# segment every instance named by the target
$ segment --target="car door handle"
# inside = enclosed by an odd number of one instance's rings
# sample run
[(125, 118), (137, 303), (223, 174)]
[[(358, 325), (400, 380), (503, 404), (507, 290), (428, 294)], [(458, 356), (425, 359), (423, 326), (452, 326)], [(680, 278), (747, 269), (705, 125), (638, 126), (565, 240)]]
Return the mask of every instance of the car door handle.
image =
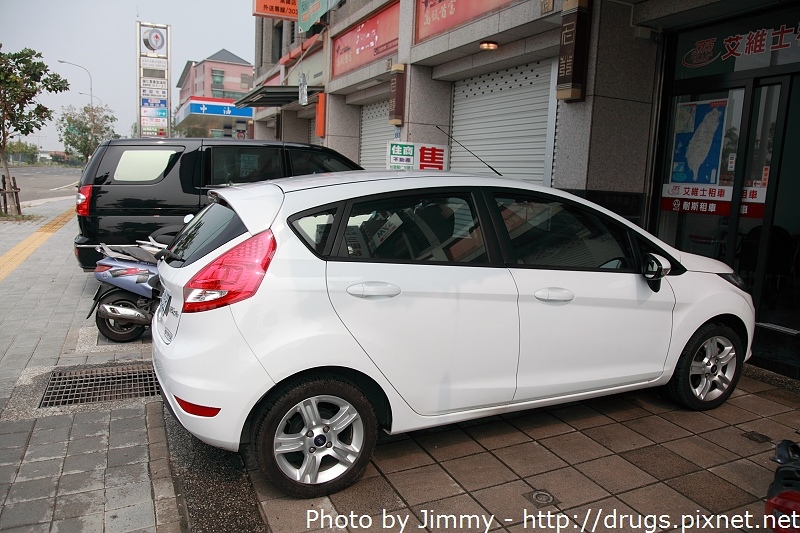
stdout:
[(388, 298), (396, 296), (401, 293), (400, 287), (389, 283), (381, 282), (366, 282), (349, 286), (346, 290), (350, 295), (362, 298)]
[(535, 298), (541, 301), (556, 302), (568, 302), (573, 300), (575, 296), (574, 293), (566, 289), (557, 287), (549, 287), (537, 290), (534, 294)]

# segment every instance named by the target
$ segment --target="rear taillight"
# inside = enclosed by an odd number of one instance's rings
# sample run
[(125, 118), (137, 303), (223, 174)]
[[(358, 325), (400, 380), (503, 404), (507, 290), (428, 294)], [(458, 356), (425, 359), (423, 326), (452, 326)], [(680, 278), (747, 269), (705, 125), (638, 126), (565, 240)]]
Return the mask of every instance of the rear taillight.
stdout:
[(246, 240), (228, 251), (198, 272), (186, 285), (183, 290), (184, 299), (183, 312), (187, 313), (204, 311), (219, 308), (251, 297), (258, 289), (276, 250), (276, 244), (272, 231), (268, 230)]
[(220, 408), (197, 405), (186, 401), (176, 396), (173, 396), (183, 411), (189, 414), (202, 417), (213, 417), (217, 415), (221, 409)]
[(89, 207), (91, 198), (92, 190), (92, 185), (82, 185), (79, 189), (76, 195), (76, 211), (77, 215), (82, 216), (89, 216)]
[(800, 492), (793, 490), (787, 490), (770, 498), (766, 501), (764, 522), (767, 527), (778, 533), (796, 533), (800, 532)]

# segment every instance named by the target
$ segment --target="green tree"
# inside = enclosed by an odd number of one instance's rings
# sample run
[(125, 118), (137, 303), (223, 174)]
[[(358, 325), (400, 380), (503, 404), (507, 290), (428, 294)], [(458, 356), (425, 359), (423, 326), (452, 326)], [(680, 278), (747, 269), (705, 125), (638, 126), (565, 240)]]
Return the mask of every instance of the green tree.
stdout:
[(121, 137), (113, 130), (113, 125), (117, 120), (109, 106), (92, 106), (88, 105), (79, 110), (72, 106), (68, 106), (62, 110), (62, 114), (56, 124), (59, 134), (59, 140), (64, 144), (66, 152), (79, 154), (86, 162), (100, 143), (106, 140)]
[(20, 160), (30, 164), (38, 162), (38, 155), (39, 151), (37, 146), (20, 140), (9, 142), (6, 148), (7, 154), (10, 156), (19, 155)]
[(0, 157), (5, 175), (10, 176), (8, 167), (7, 150), (8, 143), (15, 137), (29, 135), (41, 129), (47, 121), (51, 119), (53, 114), (52, 110), (38, 102), (38, 97), (43, 93), (58, 93), (68, 90), (69, 86), (68, 82), (58, 74), (50, 73), (48, 66), (41, 60), (42, 54), (28, 48), (12, 53), (3, 53), (0, 43)]

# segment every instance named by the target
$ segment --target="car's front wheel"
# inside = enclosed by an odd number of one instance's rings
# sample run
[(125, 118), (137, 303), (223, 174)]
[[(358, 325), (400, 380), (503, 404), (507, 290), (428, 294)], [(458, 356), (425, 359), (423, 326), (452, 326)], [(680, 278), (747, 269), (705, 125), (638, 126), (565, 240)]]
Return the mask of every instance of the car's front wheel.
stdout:
[(255, 451), (264, 473), (277, 488), (290, 495), (305, 498), (317, 497), (341, 490), (356, 480), (368, 464), (377, 439), (377, 421), (371, 404), (360, 390), (352, 384), (335, 379), (317, 379), (298, 384), (277, 397), (264, 408), (260, 417), (256, 422), (254, 439)]
[(715, 408), (721, 405), (729, 398), (738, 382), (744, 361), (744, 346), (742, 341), (733, 329), (721, 324), (709, 323), (700, 328), (690, 339), (683, 351), (677, 364), (673, 375), (667, 386), (667, 390), (674, 399), (688, 408), (696, 410), (705, 410)]

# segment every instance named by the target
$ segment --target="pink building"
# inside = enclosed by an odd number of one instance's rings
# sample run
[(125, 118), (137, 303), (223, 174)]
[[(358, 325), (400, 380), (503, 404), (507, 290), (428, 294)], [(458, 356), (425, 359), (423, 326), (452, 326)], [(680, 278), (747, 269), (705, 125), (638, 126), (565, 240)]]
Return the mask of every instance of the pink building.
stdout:
[[(241, 58), (224, 49), (199, 62), (187, 61), (176, 85), (180, 90), (179, 109), (176, 115), (176, 127), (208, 129), (207, 137), (227, 137), (248, 129), (248, 120), (239, 113), (231, 112), (226, 104), (233, 108), (233, 102), (248, 93), (253, 88), (253, 66)], [(196, 112), (197, 106), (191, 104), (210, 100), (216, 105), (210, 106), (206, 105), (201, 112)]]

